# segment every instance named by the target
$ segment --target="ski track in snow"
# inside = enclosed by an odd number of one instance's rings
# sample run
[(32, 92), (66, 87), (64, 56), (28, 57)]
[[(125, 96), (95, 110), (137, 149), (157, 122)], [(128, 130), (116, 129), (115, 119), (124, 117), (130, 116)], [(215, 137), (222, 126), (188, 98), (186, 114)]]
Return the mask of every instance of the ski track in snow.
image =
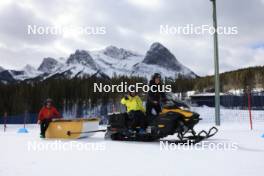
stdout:
[[(200, 175), (207, 176), (211, 175), (218, 176), (232, 176), (236, 175), (243, 176), (247, 176), (251, 175), (258, 176), (263, 176), (264, 156), (264, 138), (260, 138), (264, 131), (264, 122), (258, 122), (254, 124), (254, 130), (250, 132), (248, 122), (229, 122), (222, 124), (217, 135), (207, 140), (208, 143), (235, 142), (238, 146), (237, 150), (210, 150), (209, 148), (201, 150), (187, 149), (182, 148), (174, 150), (161, 151), (159, 142), (125, 142), (104, 140), (104, 133), (98, 133), (94, 136), (90, 138), (75, 140), (63, 140), (62, 143), (68, 143), (72, 141), (77, 141), (83, 143), (103, 144), (106, 150), (100, 151), (79, 151), (75, 149), (68, 151), (28, 151), (28, 142), (34, 142), (49, 143), (56, 140), (39, 139), (39, 127), (36, 125), (28, 125), (29, 134), (18, 134), (17, 131), (23, 125), (8, 125), (5, 134), (3, 131), (3, 125), (0, 126), (0, 139), (1, 143), (0, 160), (0, 176), (32, 176), (36, 175), (41, 176), (48, 176), (61, 175), (65, 176), (76, 175), (86, 175), (97, 176), (95, 175), (122, 176), (126, 175), (137, 176), (145, 175), (169, 176), (174, 175), (185, 176)], [(202, 123), (197, 125), (197, 130), (208, 129), (214, 124), (208, 123)], [(171, 135), (168, 139), (173, 138)]]

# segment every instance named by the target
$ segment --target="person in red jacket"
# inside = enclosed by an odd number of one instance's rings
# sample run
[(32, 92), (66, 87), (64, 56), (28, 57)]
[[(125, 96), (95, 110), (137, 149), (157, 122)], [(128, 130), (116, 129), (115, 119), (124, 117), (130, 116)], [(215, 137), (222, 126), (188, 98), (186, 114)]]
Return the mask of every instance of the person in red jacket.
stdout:
[(40, 111), (38, 117), (38, 122), (36, 123), (40, 124), (40, 136), (41, 138), (45, 138), (45, 133), (48, 127), (50, 122), (55, 118), (61, 118), (61, 116), (59, 112), (57, 110), (53, 105), (53, 103), (52, 99), (47, 99), (45, 102), (45, 104)]

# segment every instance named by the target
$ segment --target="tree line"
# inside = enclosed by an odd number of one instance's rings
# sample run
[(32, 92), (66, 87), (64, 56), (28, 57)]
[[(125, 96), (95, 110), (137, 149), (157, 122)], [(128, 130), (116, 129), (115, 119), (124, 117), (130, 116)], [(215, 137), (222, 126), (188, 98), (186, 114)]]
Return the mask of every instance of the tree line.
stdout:
[[(80, 78), (67, 79), (63, 78), (49, 79), (42, 81), (25, 81), (13, 84), (0, 84), (0, 112), (1, 116), (6, 112), (9, 114), (14, 115), (21, 114), (27, 111), (31, 113), (37, 113), (42, 106), (46, 98), (52, 98), (56, 106), (61, 110), (66, 104), (69, 106), (76, 104), (81, 104), (85, 103), (91, 106), (95, 106), (99, 104), (106, 104), (110, 102), (118, 102), (124, 93), (112, 92), (94, 92), (93, 89), (94, 83), (100, 83), (109, 85), (114, 84), (118, 85), (122, 82), (127, 82), (128, 85), (140, 82), (144, 84), (148, 83), (146, 78), (138, 77), (116, 76), (108, 79), (88, 75)], [(264, 87), (264, 66), (260, 67), (252, 67), (229, 72), (222, 73), (220, 76), (221, 86), (221, 91), (224, 92), (231, 89), (242, 89), (250, 86), (251, 88), (258, 87)], [(173, 92), (181, 92), (183, 93), (192, 90), (200, 92), (213, 90), (214, 84), (214, 77), (212, 76), (199, 77), (194, 79), (186, 78), (183, 76), (179, 75), (177, 79), (167, 78), (163, 81), (167, 84), (171, 84)], [(141, 91), (140, 94), (144, 94)]]
[(42, 81), (24, 81), (19, 83), (13, 84), (0, 84), (0, 112), (1, 116), (5, 111), (10, 115), (15, 115), (24, 113), (26, 111), (30, 113), (34, 113), (38, 112), (44, 103), (47, 98), (52, 98), (56, 107), (61, 110), (66, 104), (69, 106), (77, 104), (81, 105), (84, 103), (92, 105), (90, 106), (95, 106), (99, 104), (106, 104), (111, 101), (117, 101), (122, 95), (122, 93), (112, 92), (94, 92), (94, 83), (101, 83), (104, 85), (119, 84), (122, 82), (127, 82), (129, 86), (129, 84), (134, 84), (138, 82), (147, 83), (146, 79), (138, 77), (116, 76), (110, 79), (106, 79), (87, 75), (87, 76), (79, 78), (67, 79), (58, 78), (54, 79), (49, 79)]

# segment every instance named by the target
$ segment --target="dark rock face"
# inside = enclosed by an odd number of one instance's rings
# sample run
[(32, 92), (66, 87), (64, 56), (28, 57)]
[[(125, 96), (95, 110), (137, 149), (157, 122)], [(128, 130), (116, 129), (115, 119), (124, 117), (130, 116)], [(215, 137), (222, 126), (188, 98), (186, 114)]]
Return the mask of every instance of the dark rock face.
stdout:
[(121, 59), (125, 59), (132, 56), (137, 56), (137, 54), (133, 53), (122, 48), (118, 48), (114, 46), (110, 46), (106, 48), (103, 53), (108, 56), (114, 58)]
[(56, 59), (48, 57), (49, 58), (44, 58), (43, 61), (39, 67), (38, 70), (45, 73), (50, 73), (55, 69), (58, 64), (58, 61)]
[(165, 47), (162, 44), (158, 43), (153, 43), (150, 48), (147, 52), (145, 57), (143, 61), (143, 63), (148, 64), (156, 65), (167, 68), (173, 70), (177, 71), (181, 69), (182, 68), (181, 65), (172, 53)]
[(88, 66), (93, 69), (95, 70), (97, 69), (96, 64), (92, 57), (91, 56), (87, 51), (83, 50), (75, 50), (77, 51), (73, 54), (71, 54), (66, 63), (69, 65), (72, 64), (79, 64), (84, 66)]
[(0, 72), (0, 82), (3, 83), (12, 83), (16, 81), (13, 77), (11, 73), (7, 70)]

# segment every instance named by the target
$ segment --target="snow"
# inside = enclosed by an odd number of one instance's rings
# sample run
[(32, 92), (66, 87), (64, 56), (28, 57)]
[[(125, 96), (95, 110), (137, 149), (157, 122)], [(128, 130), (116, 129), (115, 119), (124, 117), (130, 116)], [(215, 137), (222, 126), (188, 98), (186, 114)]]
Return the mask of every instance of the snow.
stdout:
[[(244, 89), (231, 89), (227, 92), (235, 95), (243, 95), (245, 93)], [(264, 88), (254, 88), (250, 91), (253, 93), (259, 93), (264, 92)]]
[(169, 70), (166, 68), (155, 65), (147, 64), (143, 63), (139, 63), (139, 64), (135, 66), (133, 71), (134, 71), (133, 75), (138, 76), (143, 76), (149, 78), (155, 73), (160, 73), (163, 75), (161, 76), (174, 77), (177, 75), (177, 72), (173, 70)]
[(144, 58), (144, 56), (134, 53), (134, 55), (127, 57), (124, 59), (115, 58), (105, 55), (104, 50), (102, 51), (94, 51), (90, 53), (94, 60), (98, 66), (101, 72), (105, 73), (105, 74), (110, 76), (114, 76), (114, 73), (118, 75), (131, 75), (131, 70), (132, 70), (134, 65), (137, 63), (141, 62)]
[(19, 80), (24, 80), (30, 78), (36, 77), (43, 73), (44, 72), (39, 71), (35, 68), (32, 66), (28, 64), (20, 71), (22, 73), (18, 74), (14, 74), (14, 72), (12, 71), (10, 72), (14, 79)]
[(49, 74), (54, 72), (64, 65), (65, 62), (59, 58), (59, 60), (53, 58), (47, 57), (49, 58), (44, 58), (38, 69), (40, 71), (43, 73), (49, 73)]
[(30, 65), (26, 65), (23, 69), (24, 73), (25, 71), (25, 76), (28, 77), (35, 77), (43, 73), (39, 71), (32, 66)]
[[(203, 93), (199, 93), (191, 95), (191, 97), (204, 96), (215, 96), (215, 93), (205, 92)], [(220, 93), (220, 96), (226, 95), (226, 93)]]
[(187, 96), (188, 97), (189, 97), (195, 94), (197, 92), (195, 91), (188, 91), (186, 92)]
[(244, 94), (244, 89), (231, 89), (227, 92), (235, 95), (240, 95)]
[[(28, 125), (29, 134), (18, 134), (17, 131), (23, 125), (7, 125), (7, 132), (3, 132), (3, 125), (0, 126), (0, 143), (1, 147), (0, 154), (1, 158), (0, 163), (0, 175), (9, 176), (19, 175), (20, 176), (32, 176), (36, 175), (40, 176), (57, 175), (69, 176), (72, 175), (89, 175), (94, 176), (99, 175), (106, 176), (144, 176), (148, 175), (157, 176), (183, 175), (194, 176), (200, 175), (207, 176), (234, 176), (232, 175), (247, 176), (251, 175), (258, 176), (263, 176), (264, 156), (264, 138), (261, 137), (264, 132), (264, 120), (254, 122), (254, 130), (249, 130), (248, 120), (240, 121), (233, 121), (224, 121), (219, 129), (219, 133), (204, 143), (209, 144), (203, 148), (201, 146), (197, 148), (186, 148), (186, 146), (172, 147), (167, 150), (161, 150), (161, 146), (159, 142), (125, 142), (104, 140), (104, 133), (98, 133), (90, 138), (75, 140), (62, 140), (62, 141), (43, 139), (39, 139), (39, 127), (36, 125)], [(80, 146), (84, 145), (88, 146), (88, 150), (81, 150), (77, 148), (73, 148), (70, 150), (55, 150), (51, 147), (41, 151), (28, 150), (29, 142), (44, 145), (52, 144), (69, 145), (74, 142)], [(206, 129), (208, 130), (213, 124), (209, 122), (207, 123), (201, 123), (197, 125), (197, 130)], [(236, 146), (232, 148), (213, 148), (208, 146), (219, 146), (226, 143), (226, 146)], [(200, 112), (209, 110), (205, 106)], [(172, 139), (175, 136), (169, 136), (168, 139)], [(229, 111), (224, 114), (231, 113)]]

